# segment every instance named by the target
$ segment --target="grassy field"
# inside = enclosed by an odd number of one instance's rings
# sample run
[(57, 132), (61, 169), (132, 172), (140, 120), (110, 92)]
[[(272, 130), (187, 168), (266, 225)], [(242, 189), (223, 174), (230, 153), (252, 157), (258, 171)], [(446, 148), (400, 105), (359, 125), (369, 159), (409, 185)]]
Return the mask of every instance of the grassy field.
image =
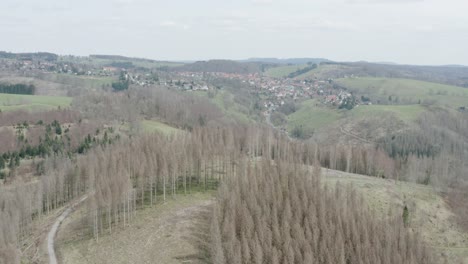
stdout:
[(421, 81), (406, 79), (376, 78), (345, 78), (336, 80), (337, 83), (360, 95), (368, 96), (374, 103), (378, 100), (385, 102), (389, 101), (391, 97), (393, 103), (398, 104), (414, 104), (423, 103), (436, 104), (453, 108), (457, 108), (461, 106), (468, 106), (468, 89), (459, 87)]
[(289, 74), (307, 66), (308, 65), (289, 65), (285, 66), (281, 66), (272, 68), (270, 68), (264, 74), (268, 76), (271, 77), (279, 78), (288, 76)]
[(361, 105), (354, 108), (347, 113), (346, 117), (353, 118), (353, 119), (371, 117), (375, 117), (380, 116), (384, 117), (390, 114), (394, 114), (397, 118), (406, 122), (410, 122), (415, 120), (425, 109), (423, 106), (419, 105)]
[(61, 57), (60, 59), (63, 61), (77, 63), (88, 63), (93, 64), (99, 66), (104, 66), (109, 65), (114, 62), (130, 62), (136, 67), (148, 68), (148, 69), (164, 67), (175, 67), (184, 65), (184, 63), (177, 62), (161, 61), (140, 60), (136, 59), (129, 58), (123, 59), (111, 59), (84, 57)]
[(117, 77), (105, 76), (80, 76), (68, 74), (48, 73), (50, 74), (45, 74), (39, 77), (40, 79), (51, 82), (57, 83), (74, 87), (81, 87), (89, 89), (97, 89), (103, 86), (109, 86), (118, 79)]
[(351, 67), (349, 66), (333, 64), (322, 64), (324, 65), (320, 65), (316, 68), (310, 71), (295, 77), (297, 79), (307, 79), (316, 78), (320, 79), (335, 78), (336, 75), (342, 75), (343, 70), (350, 69)]
[(210, 98), (207, 92), (199, 91), (193, 93), (199, 96), (204, 96), (208, 98), (217, 106), (222, 110), (226, 117), (244, 123), (248, 123), (252, 121), (248, 114), (248, 109), (234, 102), (234, 95), (224, 90), (222, 91), (217, 91), (215, 95)]
[(99, 242), (92, 238), (90, 230), (86, 224), (87, 219), (85, 215), (86, 206), (82, 206), (80, 210), (73, 213), (69, 218), (65, 220), (57, 236), (58, 255), (61, 262), (70, 264), (79, 263), (116, 263), (162, 263), (166, 264), (187, 263), (204, 263), (205, 252), (202, 248), (207, 241), (206, 237), (209, 233), (206, 219), (210, 214), (210, 206), (213, 201), (213, 192), (208, 192), (189, 195), (179, 195), (175, 198), (168, 198), (165, 203), (161, 201), (152, 207), (147, 207), (143, 210), (138, 210), (136, 216), (126, 228), (113, 228), (112, 234), (105, 234), (99, 237)]
[[(418, 118), (418, 116), (426, 110), (426, 107), (419, 105), (360, 105), (350, 110), (341, 110), (334, 107), (324, 105), (316, 99), (311, 99), (303, 102), (299, 105), (299, 109), (294, 113), (287, 116), (287, 128), (290, 133), (297, 128), (302, 128), (305, 137), (311, 136), (312, 132), (326, 132), (337, 131), (336, 126), (345, 126), (353, 129), (355, 133), (359, 134), (366, 131), (360, 128), (359, 122), (373, 120), (394, 120), (404, 125), (409, 125)], [(383, 122), (381, 128), (385, 128), (388, 125), (391, 129), (393, 123), (387, 123)], [(396, 117), (393, 119), (389, 117)]]
[(396, 214), (400, 215), (405, 204), (409, 210), (410, 228), (415, 231), (420, 233), (425, 243), (433, 250), (437, 257), (441, 257), (442, 253), (448, 257), (448, 263), (468, 263), (468, 233), (460, 228), (456, 222), (448, 204), (445, 202), (444, 198), (439, 195), (429, 186), (405, 182), (395, 182), (395, 181), (323, 169), (322, 173), (326, 182), (333, 186), (338, 182), (345, 186), (351, 183), (364, 197), (366, 202), (370, 209), (375, 210), (380, 216), (387, 216), (391, 205), (397, 208)]
[(305, 130), (309, 132), (313, 130), (321, 128), (333, 123), (340, 119), (341, 115), (338, 110), (326, 107), (316, 100), (307, 100), (300, 105), (299, 110), (292, 114), (287, 117), (288, 121), (288, 130), (290, 131), (294, 129), (295, 127), (302, 126)]
[(178, 129), (165, 124), (158, 121), (152, 120), (145, 120), (141, 121), (143, 127), (143, 131), (151, 133), (156, 132), (162, 133), (168, 135), (176, 133), (182, 131)]
[(55, 109), (59, 107), (64, 108), (70, 106), (72, 98), (68, 97), (50, 96), (27, 95), (5, 94), (0, 94), (0, 111), (28, 110), (26, 111), (48, 110)]

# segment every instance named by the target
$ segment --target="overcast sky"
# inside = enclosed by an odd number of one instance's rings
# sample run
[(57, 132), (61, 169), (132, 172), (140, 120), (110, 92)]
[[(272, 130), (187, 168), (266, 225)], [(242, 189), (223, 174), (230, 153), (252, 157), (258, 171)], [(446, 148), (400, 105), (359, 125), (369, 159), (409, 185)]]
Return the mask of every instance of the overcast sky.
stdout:
[(48, 51), (60, 54), (86, 55), (93, 54), (112, 54), (166, 60), (202, 60), (219, 58), (238, 59), (253, 57), (322, 57), (339, 61), (355, 61), (360, 60), (414, 64), (468, 64), (468, 0), (237, 0), (233, 1), (213, 0), (2, 0), (0, 11), (0, 50), (15, 52), (36, 51)]

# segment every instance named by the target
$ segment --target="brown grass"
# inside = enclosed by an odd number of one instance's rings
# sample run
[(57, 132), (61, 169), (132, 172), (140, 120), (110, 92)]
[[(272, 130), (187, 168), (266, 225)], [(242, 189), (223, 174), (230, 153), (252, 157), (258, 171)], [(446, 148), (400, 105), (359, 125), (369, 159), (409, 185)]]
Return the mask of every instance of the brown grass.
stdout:
[(104, 235), (99, 237), (99, 241), (95, 240), (86, 225), (86, 208), (84, 207), (71, 215), (64, 223), (57, 237), (58, 253), (62, 263), (161, 263), (205, 263), (206, 259), (204, 244), (199, 240), (204, 240), (203, 235), (209, 235), (203, 231), (206, 217), (212, 202), (211, 193), (198, 193), (188, 196), (179, 196), (175, 199), (170, 199), (163, 203), (137, 211), (137, 215), (128, 227), (113, 229), (111, 235)]

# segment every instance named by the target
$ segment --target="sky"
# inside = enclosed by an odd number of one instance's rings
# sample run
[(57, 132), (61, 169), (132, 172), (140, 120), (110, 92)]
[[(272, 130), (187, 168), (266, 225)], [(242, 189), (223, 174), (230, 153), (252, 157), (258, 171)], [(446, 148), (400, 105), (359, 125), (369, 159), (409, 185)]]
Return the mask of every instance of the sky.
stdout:
[(462, 0), (231, 0), (50, 0), (2, 0), (0, 11), (0, 50), (12, 52), (46, 51), (66, 55), (108, 54), (166, 60), (246, 59), (252, 57), (274, 57), (281, 58), (304, 57), (319, 57), (339, 61), (365, 61), (428, 65), (457, 64), (468, 65), (468, 0)]

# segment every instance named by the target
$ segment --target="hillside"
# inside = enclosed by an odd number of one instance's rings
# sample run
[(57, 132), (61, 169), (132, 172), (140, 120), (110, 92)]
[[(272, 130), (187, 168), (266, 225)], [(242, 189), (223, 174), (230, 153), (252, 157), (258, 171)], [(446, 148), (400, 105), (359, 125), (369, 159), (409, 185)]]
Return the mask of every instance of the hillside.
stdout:
[(3, 111), (28, 110), (28, 111), (47, 110), (55, 109), (59, 108), (65, 108), (70, 106), (72, 99), (69, 97), (49, 96), (29, 95), (2, 94), (0, 94), (0, 110)]
[(442, 66), (427, 66), (405, 65), (384, 64), (361, 62), (344, 62), (340, 63), (328, 62), (324, 62), (316, 69), (312, 70), (297, 77), (297, 79), (308, 79), (318, 77), (316, 78), (324, 79), (333, 78), (331, 79), (342, 78), (351, 76), (358, 77), (398, 78), (411, 79), (453, 85), (463, 87), (468, 87), (468, 67)]
[[(206, 228), (206, 220), (210, 213), (209, 209), (213, 201), (212, 193), (200, 194), (190, 196), (180, 196), (165, 203), (160, 203), (152, 208), (148, 207), (143, 210), (137, 212), (136, 220), (128, 228), (113, 230), (112, 234), (103, 235), (97, 242), (89, 236), (80, 224), (85, 221), (83, 209), (76, 211), (63, 225), (57, 237), (59, 257), (66, 263), (128, 263), (129, 258), (142, 262), (158, 259), (167, 263), (204, 263), (206, 249), (200, 241)], [(402, 182), (396, 183), (394, 181), (324, 169), (322, 173), (326, 183), (333, 187), (338, 182), (343, 185), (353, 184), (364, 198), (370, 208), (376, 211), (383, 217), (387, 214), (391, 205), (401, 209), (405, 204), (409, 207), (410, 223), (410, 228), (422, 234), (424, 240), (439, 256), (444, 255), (448, 257), (449, 263), (468, 262), (468, 233), (461, 230), (454, 220), (453, 214), (444, 199), (428, 186)], [(131, 243), (132, 247), (125, 247)]]
[(323, 58), (287, 58), (283, 59), (273, 58), (250, 58), (244, 61), (251, 62), (259, 62), (273, 64), (284, 64), (301, 65), (310, 63), (313, 64), (319, 64), (323, 62), (331, 62), (330, 60)]
[(385, 78), (344, 78), (335, 80), (335, 83), (346, 88), (350, 91), (358, 95), (363, 95), (369, 97), (373, 103), (396, 104), (416, 104), (437, 105), (449, 107), (455, 109), (468, 105), (468, 90), (460, 87), (427, 82), (407, 79)]
[(263, 71), (264, 67), (262, 63), (250, 62), (239, 62), (228, 60), (212, 60), (208, 61), (199, 61), (194, 63), (188, 64), (181, 66), (172, 68), (173, 71), (184, 72), (182, 71), (191, 72), (218, 72), (229, 73), (250, 74), (259, 73)]
[(291, 65), (274, 67), (270, 68), (265, 71), (265, 75), (271, 77), (281, 78), (282, 77), (286, 77), (290, 74), (307, 66), (305, 65), (299, 64), (301, 65)]

